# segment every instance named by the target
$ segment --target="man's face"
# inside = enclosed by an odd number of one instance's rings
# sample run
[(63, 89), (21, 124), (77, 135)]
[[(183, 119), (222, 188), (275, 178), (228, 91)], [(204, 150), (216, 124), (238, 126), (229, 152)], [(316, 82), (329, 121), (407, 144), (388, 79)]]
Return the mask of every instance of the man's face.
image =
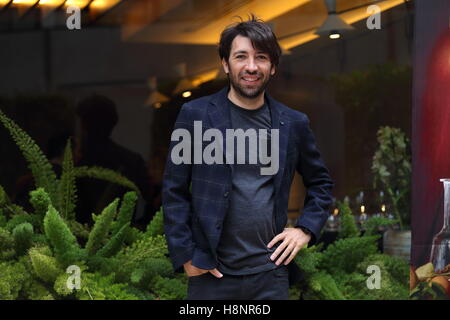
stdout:
[(249, 38), (238, 35), (233, 40), (228, 61), (227, 63), (223, 58), (222, 62), (225, 72), (229, 74), (230, 85), (232, 86), (237, 93), (246, 98), (256, 98), (264, 91), (270, 79), (270, 76), (275, 73), (275, 67), (273, 66), (267, 53), (260, 51), (254, 48)]

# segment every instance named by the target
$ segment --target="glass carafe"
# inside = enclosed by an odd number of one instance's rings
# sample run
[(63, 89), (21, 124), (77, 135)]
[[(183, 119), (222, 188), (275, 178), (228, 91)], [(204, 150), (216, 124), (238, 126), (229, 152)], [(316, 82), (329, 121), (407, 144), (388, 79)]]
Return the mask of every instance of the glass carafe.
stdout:
[(446, 266), (450, 264), (450, 179), (443, 179), (439, 180), (444, 183), (444, 216), (443, 227), (439, 233), (434, 236), (433, 240), (433, 244), (431, 252), (431, 261), (433, 264), (436, 272), (442, 271)]

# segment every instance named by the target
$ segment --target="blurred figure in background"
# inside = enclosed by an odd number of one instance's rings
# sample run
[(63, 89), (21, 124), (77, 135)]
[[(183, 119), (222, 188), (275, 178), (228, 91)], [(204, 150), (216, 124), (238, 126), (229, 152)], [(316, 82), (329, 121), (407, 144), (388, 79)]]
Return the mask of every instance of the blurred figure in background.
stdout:
[[(80, 141), (81, 145), (81, 157), (78, 166), (97, 166), (111, 169), (120, 173), (136, 184), (143, 198), (139, 197), (133, 217), (133, 224), (137, 227), (144, 227), (141, 220), (150, 221), (151, 217), (147, 208), (150, 201), (149, 190), (149, 180), (147, 166), (142, 156), (114, 142), (110, 136), (118, 121), (118, 114), (114, 102), (105, 96), (93, 95), (86, 98), (79, 103), (76, 111), (81, 123)], [(78, 222), (92, 224), (92, 213), (98, 214), (117, 197), (122, 198), (123, 194), (130, 190), (117, 184), (93, 178), (81, 178), (77, 180), (78, 186), (78, 200), (76, 214)]]

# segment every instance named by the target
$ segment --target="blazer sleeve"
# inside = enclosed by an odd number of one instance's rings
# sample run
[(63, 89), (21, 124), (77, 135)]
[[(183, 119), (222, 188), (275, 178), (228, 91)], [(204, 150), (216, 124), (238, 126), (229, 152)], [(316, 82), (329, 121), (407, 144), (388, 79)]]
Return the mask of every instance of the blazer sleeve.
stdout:
[(302, 213), (296, 222), (295, 227), (303, 227), (307, 229), (312, 233), (309, 245), (314, 245), (319, 237), (321, 231), (329, 216), (329, 207), (332, 202), (332, 196), (333, 182), (317, 148), (314, 135), (310, 127), (310, 122), (307, 116), (303, 115), (305, 120), (301, 122), (300, 135), (300, 154), (296, 169), (299, 174), (302, 175), (304, 184), (306, 189), (306, 194)]
[[(192, 239), (191, 222), (192, 211), (191, 204), (191, 196), (189, 188), (191, 180), (191, 164), (173, 164), (171, 154), (174, 147), (179, 141), (171, 141), (165, 167), (162, 188), (162, 201), (164, 221), (164, 229), (167, 242), (170, 260), (171, 259), (175, 272), (183, 272), (183, 264), (192, 259), (194, 253), (195, 245)], [(189, 104), (184, 104), (179, 113), (174, 126), (174, 130), (179, 129), (188, 130), (192, 139), (193, 129), (192, 122), (190, 119)]]

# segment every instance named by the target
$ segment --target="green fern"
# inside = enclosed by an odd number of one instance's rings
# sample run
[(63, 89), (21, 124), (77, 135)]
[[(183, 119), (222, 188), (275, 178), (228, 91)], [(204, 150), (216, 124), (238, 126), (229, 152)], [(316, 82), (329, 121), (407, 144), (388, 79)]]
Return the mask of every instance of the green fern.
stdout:
[(50, 204), (52, 203), (48, 194), (44, 189), (45, 188), (37, 188), (37, 189), (30, 192), (30, 202), (32, 205), (34, 209), (34, 214), (39, 217), (43, 220)]
[(31, 224), (27, 223), (23, 223), (15, 227), (12, 234), (13, 234), (14, 240), (15, 250), (18, 255), (24, 255), (31, 246), (32, 244), (34, 231), (33, 233), (33, 227)]
[(347, 203), (343, 202), (342, 203), (338, 203), (341, 216), (341, 228), (338, 235), (338, 238), (342, 239), (343, 238), (348, 238), (355, 237), (359, 236), (360, 233), (357, 226), (356, 225), (355, 220), (350, 208)]
[(366, 236), (362, 237), (355, 237), (340, 239), (329, 245), (323, 253), (320, 265), (320, 270), (325, 270), (331, 274), (335, 274), (338, 272), (351, 273), (356, 267), (359, 262), (363, 261), (364, 258), (370, 255), (378, 252), (377, 242), (378, 236)]
[(164, 234), (164, 229), (163, 212), (163, 208), (161, 207), (159, 211), (154, 215), (146, 230), (146, 236), (150, 236), (151, 237)]
[(12, 258), (15, 254), (14, 245), (14, 239), (10, 232), (6, 229), (2, 228), (0, 228), (0, 261), (3, 260), (8, 260)]
[(0, 262), (0, 300), (13, 300), (18, 298), (21, 289), (24, 283), (28, 277), (25, 266), (18, 262)]
[(304, 275), (307, 277), (319, 271), (319, 265), (322, 257), (322, 253), (318, 252), (319, 246), (313, 246), (308, 248), (302, 248), (294, 259), (297, 264)]
[(87, 239), (89, 236), (89, 230), (87, 225), (84, 225), (80, 223), (75, 220), (70, 220), (66, 222), (68, 223), (67, 224), (73, 234), (78, 238), (83, 239)]
[(126, 224), (114, 235), (113, 235), (106, 245), (97, 252), (98, 257), (110, 257), (117, 253), (120, 249), (124, 241), (126, 234), (130, 225)]
[(54, 283), (58, 276), (63, 273), (63, 270), (54, 257), (48, 256), (41, 253), (34, 248), (29, 249), (29, 254), (35, 274), (42, 280), (47, 283)]
[(61, 273), (56, 279), (53, 287), (57, 294), (61, 296), (68, 296), (74, 293), (76, 289), (72, 289), (67, 286), (67, 282), (71, 274), (67, 273)]
[(63, 162), (62, 167), (62, 172), (60, 181), (58, 185), (59, 211), (64, 219), (74, 219), (74, 211), (76, 203), (77, 197), (76, 193), (75, 176), (72, 155), (71, 143), (70, 139), (68, 139), (65, 150)]
[(346, 300), (340, 289), (338, 288), (334, 279), (332, 276), (324, 272), (319, 272), (312, 275), (310, 281), (309, 285), (310, 291), (305, 294), (304, 297), (307, 300), (313, 299), (316, 300)]
[(122, 281), (129, 281), (129, 278), (133, 271), (139, 268), (151, 258), (164, 258), (167, 253), (167, 244), (164, 236), (157, 236), (155, 237), (150, 237), (138, 240), (128, 247), (124, 248), (115, 256), (120, 267), (117, 271), (117, 276)]
[(24, 298), (28, 300), (55, 300), (55, 298), (51, 292), (43, 285), (39, 282), (35, 280), (32, 280), (27, 286), (26, 288), (22, 289), (22, 291), (25, 291), (26, 295)]
[(44, 228), (46, 236), (54, 251), (55, 255), (59, 262), (65, 267), (83, 259), (83, 253), (79, 246), (75, 237), (67, 225), (52, 205), (50, 205), (47, 213), (44, 219)]
[(364, 225), (366, 232), (365, 230), (365, 235), (373, 235), (377, 234), (379, 227), (386, 227), (394, 225), (399, 222), (397, 221), (399, 220), (393, 220), (383, 217), (372, 217), (366, 221)]
[(134, 270), (131, 274), (130, 279), (132, 283), (142, 286), (146, 287), (157, 274), (163, 277), (169, 277), (173, 275), (173, 269), (170, 261), (166, 258), (151, 258), (146, 261), (138, 268)]
[[(32, 219), (35, 222), (31, 223), (34, 225), (34, 223), (38, 222), (35, 218), (28, 214), (21, 206), (13, 204), (10, 204), (5, 206), (2, 209), (4, 215), (9, 217), (10, 220), (6, 224), (11, 231), (13, 229), (9, 227), (11, 226), (11, 220), (20, 219), (25, 219), (24, 217), (28, 217), (27, 219), (31, 219), (30, 224)], [(23, 216), (22, 218), (15, 218), (18, 216)]]
[(151, 288), (155, 295), (161, 300), (181, 300), (186, 299), (187, 285), (178, 279), (174, 278), (173, 279), (162, 277), (157, 275), (154, 282), (152, 283)]
[(129, 285), (125, 288), (124, 288), (127, 292), (137, 297), (138, 300), (154, 300), (155, 298), (152, 294), (145, 290), (140, 289), (135, 287), (131, 285)]
[(8, 231), (12, 232), (17, 226), (24, 223), (28, 223), (32, 225), (35, 229), (40, 229), (41, 221), (36, 215), (31, 215), (27, 213), (20, 213), (22, 214), (17, 214), (13, 215), (9, 221), (7, 222), (5, 227)]
[(125, 224), (130, 224), (133, 214), (137, 198), (137, 196), (136, 192), (131, 191), (124, 194), (123, 199), (116, 221), (115, 220), (111, 229), (113, 234), (118, 232)]
[(0, 207), (2, 207), (10, 204), (11, 202), (7, 194), (2, 186), (0, 184)]
[(5, 227), (7, 223), (7, 219), (5, 215), (4, 216), (4, 211), (1, 207), (0, 210), (0, 227)]
[(119, 198), (116, 198), (104, 209), (100, 215), (95, 218), (95, 223), (89, 235), (86, 247), (87, 252), (90, 256), (94, 254), (99, 250), (106, 238), (110, 230), (112, 222), (117, 212), (117, 208), (119, 200)]
[(128, 285), (124, 283), (114, 283), (114, 275), (106, 276), (96, 273), (83, 272), (81, 276), (81, 289), (76, 291), (76, 295), (78, 299), (83, 300), (136, 300), (139, 298), (127, 290)]
[(0, 110), (0, 121), (6, 129), (7, 129), (21, 151), (28, 163), (28, 166), (32, 173), (34, 178), (36, 187), (42, 187), (47, 191), (53, 203), (57, 203), (57, 179), (50, 163), (42, 151), (29, 135), (17, 125), (14, 121), (10, 119)]
[(95, 178), (115, 183), (123, 186), (135, 191), (140, 194), (138, 187), (131, 181), (127, 178), (120, 174), (110, 169), (95, 166), (91, 167), (82, 166), (74, 168), (74, 173), (77, 178), (82, 177), (86, 177)]

